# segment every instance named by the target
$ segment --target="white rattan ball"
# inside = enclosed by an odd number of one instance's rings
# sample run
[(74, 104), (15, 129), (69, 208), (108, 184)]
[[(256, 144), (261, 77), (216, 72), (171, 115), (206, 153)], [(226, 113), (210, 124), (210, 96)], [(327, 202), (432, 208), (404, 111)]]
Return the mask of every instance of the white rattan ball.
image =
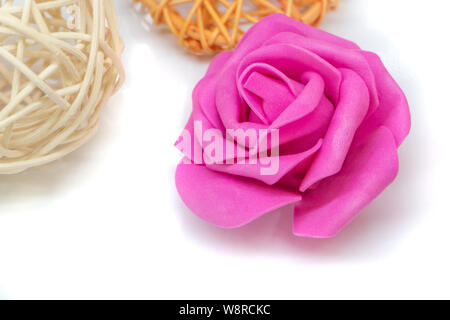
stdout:
[(48, 163), (58, 159), (73, 151), (89, 140), (96, 131), (102, 110), (109, 98), (120, 86), (124, 78), (124, 74), (120, 59), (124, 46), (119, 36), (115, 9), (112, 0), (0, 0), (0, 174), (16, 173), (32, 167)]

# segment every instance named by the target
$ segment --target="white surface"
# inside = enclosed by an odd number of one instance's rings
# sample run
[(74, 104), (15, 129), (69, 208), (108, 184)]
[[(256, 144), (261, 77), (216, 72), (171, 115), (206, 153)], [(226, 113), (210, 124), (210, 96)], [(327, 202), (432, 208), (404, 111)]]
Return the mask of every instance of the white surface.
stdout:
[(122, 35), (126, 43), (124, 58), (128, 78), (125, 87), (111, 99), (98, 134), (89, 144), (61, 161), (14, 176), (0, 176), (0, 297), (7, 298), (325, 298), (450, 298), (450, 201), (448, 184), (450, 180), (450, 105), (449, 101), (450, 45), (448, 40), (450, 3), (446, 1), (341, 0), (340, 10), (329, 14), (322, 28), (355, 41), (364, 48), (378, 53), (405, 92), (410, 102), (413, 120), (412, 132), (400, 150), (401, 171), (395, 183), (364, 211), (358, 219), (336, 238), (325, 240), (298, 239), (291, 234), (291, 216), (274, 213), (238, 230), (220, 230), (199, 220), (184, 207), (174, 187), (174, 169), (181, 155), (172, 146), (189, 115), (191, 90), (206, 70), (209, 60), (187, 54), (179, 48), (174, 37), (158, 29), (147, 30), (128, 1), (117, 0)]

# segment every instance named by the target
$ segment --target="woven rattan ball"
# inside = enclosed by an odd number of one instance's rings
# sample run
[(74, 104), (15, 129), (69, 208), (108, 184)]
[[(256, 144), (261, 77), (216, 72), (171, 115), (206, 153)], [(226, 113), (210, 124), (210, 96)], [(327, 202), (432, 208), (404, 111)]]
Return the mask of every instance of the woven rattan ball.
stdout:
[(328, 10), (337, 8), (338, 0), (252, 0), (248, 1), (240, 0), (233, 1), (225, 0), (133, 0), (143, 4), (149, 11), (155, 24), (165, 23), (178, 38), (180, 43), (195, 53), (213, 53), (234, 48), (237, 43), (250, 23), (255, 23), (264, 17), (273, 13), (282, 13), (308, 24), (315, 26), (319, 25)]
[(124, 75), (120, 59), (123, 48), (122, 42), (119, 36), (115, 9), (112, 0), (0, 0), (0, 174), (15, 173), (59, 159), (79, 147), (92, 137), (98, 126), (100, 114), (108, 99), (120, 87)]

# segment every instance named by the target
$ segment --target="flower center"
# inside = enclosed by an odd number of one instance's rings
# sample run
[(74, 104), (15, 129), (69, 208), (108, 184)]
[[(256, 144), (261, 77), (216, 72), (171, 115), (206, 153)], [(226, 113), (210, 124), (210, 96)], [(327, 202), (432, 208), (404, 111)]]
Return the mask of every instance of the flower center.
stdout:
[(314, 111), (324, 97), (325, 84), (321, 76), (314, 72), (304, 72), (299, 82), (288, 77), (280, 71), (269, 65), (260, 63), (256, 63), (248, 67), (242, 74), (238, 81), (238, 86), (240, 93), (250, 110), (248, 121), (253, 122), (259, 122), (267, 125), (273, 128), (277, 128), (298, 120)]
[[(284, 82), (279, 79), (257, 72), (252, 72), (251, 74), (243, 85), (243, 87), (256, 97), (257, 97), (260, 103), (256, 105), (256, 112), (261, 113), (268, 123), (272, 123), (285, 109), (289, 105), (296, 99), (294, 95)], [(255, 102), (248, 105), (255, 113)]]

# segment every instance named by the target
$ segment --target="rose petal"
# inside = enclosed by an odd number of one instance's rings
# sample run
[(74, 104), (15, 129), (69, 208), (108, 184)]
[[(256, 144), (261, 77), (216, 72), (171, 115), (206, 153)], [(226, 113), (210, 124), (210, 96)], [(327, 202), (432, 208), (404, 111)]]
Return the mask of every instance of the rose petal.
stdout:
[(258, 181), (213, 171), (203, 166), (197, 165), (185, 164), (181, 162), (178, 166), (176, 172), (176, 187), (182, 199), (188, 208), (199, 217), (218, 226), (228, 228), (239, 227), (269, 212), (301, 200), (300, 193), (293, 191), (288, 191), (278, 187), (270, 186)]
[(246, 130), (251, 129), (256, 130), (263, 129), (267, 129), (268, 125), (260, 123), (248, 122), (248, 111), (245, 103), (240, 95), (236, 82), (236, 72), (237, 66), (233, 65), (228, 65), (221, 73), (216, 86), (215, 99), (215, 104), (219, 117), (224, 127), (228, 129), (241, 129)]
[[(300, 153), (287, 155), (283, 155), (275, 157), (266, 157), (262, 159), (263, 163), (267, 163), (270, 165), (262, 165), (260, 160), (253, 164), (247, 162), (242, 164), (238, 163), (227, 165), (216, 165), (218, 164), (206, 165), (210, 169), (230, 174), (256, 179), (261, 181), (267, 184), (272, 185), (276, 183), (281, 179), (289, 172), (296, 167), (304, 163), (309, 163), (315, 154), (323, 144), (321, 138), (313, 147), (306, 151)], [(276, 170), (271, 172), (268, 174), (261, 174), (263, 168), (266, 168), (267, 172), (271, 165), (275, 166), (275, 162), (278, 164)]]
[(212, 61), (205, 76), (201, 79), (194, 89), (192, 94), (193, 102), (193, 109), (200, 109), (214, 128), (224, 129), (215, 104), (215, 99), (217, 82), (220, 76), (223, 66), (229, 59), (232, 55), (232, 52), (223, 52), (225, 53), (218, 54)]
[(299, 47), (288, 44), (274, 44), (276, 45), (264, 46), (255, 50), (244, 57), (241, 62), (237, 71), (239, 77), (243, 73), (246, 68), (256, 63), (264, 63), (272, 66), (290, 78), (301, 83), (301, 77), (304, 72), (312, 72), (321, 76), (325, 84), (325, 92), (329, 99), (336, 104), (339, 99), (339, 90), (341, 82), (341, 75), (338, 69), (319, 56), (312, 52)]
[(278, 128), (294, 122), (311, 113), (320, 103), (324, 95), (324, 81), (318, 74), (311, 72), (305, 72), (302, 77), (302, 80), (307, 83), (301, 92), (291, 104), (286, 107), (270, 126), (270, 128)]
[(272, 77), (258, 71), (253, 71), (246, 78), (243, 87), (246, 90), (242, 90), (244, 94), (240, 93), (246, 100), (250, 107), (261, 119), (265, 124), (269, 124), (290, 104), (296, 98), (287, 85), (279, 78)]
[[(281, 147), (280, 151), (285, 154), (293, 154), (307, 150), (313, 146), (319, 139), (323, 137), (334, 111), (334, 107), (325, 95), (323, 95), (317, 106), (315, 102), (311, 103), (311, 99), (305, 99), (310, 102), (305, 105), (302, 101), (305, 97), (297, 97), (293, 108), (297, 107), (294, 116), (295, 121), (289, 119), (280, 129), (280, 143)], [(241, 85), (247, 81), (250, 75), (255, 72), (266, 74), (283, 81), (289, 89), (291, 93), (296, 96), (300, 95), (305, 86), (303, 84), (293, 80), (272, 66), (264, 63), (254, 63), (249, 66), (238, 76), (237, 83), (240, 95), (250, 104), (253, 104), (253, 108), (263, 118), (265, 123), (270, 122), (265, 117), (260, 97), (253, 96)], [(302, 82), (307, 82), (310, 77), (319, 77), (319, 75), (306, 71), (301, 78)], [(316, 93), (321, 96), (321, 90), (316, 90), (318, 86), (312, 86)], [(321, 78), (319, 89), (323, 88), (322, 87), (323, 82)], [(251, 111), (250, 115), (255, 114)]]
[(378, 108), (379, 100), (375, 78), (373, 72), (362, 51), (358, 49), (345, 49), (328, 42), (321, 41), (316, 39), (307, 38), (299, 34), (287, 32), (276, 35), (267, 41), (264, 45), (285, 44), (289, 44), (303, 48), (316, 54), (337, 68), (344, 68), (349, 69), (355, 72), (364, 79), (369, 90), (370, 96), (370, 104), (368, 114), (370, 114)]
[(298, 120), (285, 125), (279, 129), (280, 143), (280, 154), (291, 154), (307, 149), (316, 143), (319, 139), (324, 137), (335, 110), (334, 107), (326, 97), (322, 97), (322, 99), (315, 109), (310, 113)]
[(321, 182), (316, 189), (311, 190), (304, 194), (304, 199), (295, 209), (293, 229), (294, 234), (301, 236), (323, 238), (335, 236), (342, 229), (366, 206), (384, 190), (396, 177), (398, 170), (398, 159), (395, 141), (391, 131), (385, 127), (380, 127), (361, 145), (353, 147), (341, 171), (336, 175)]
[(244, 35), (235, 50), (235, 56), (237, 60), (243, 59), (242, 57), (263, 45), (266, 40), (279, 33), (284, 32), (290, 32), (297, 33), (311, 39), (315, 39), (330, 43), (343, 48), (352, 49), (360, 49), (356, 44), (352, 42), (308, 25), (282, 14), (272, 14), (262, 19), (256, 24), (251, 27)]
[(343, 79), (341, 89), (341, 95), (340, 100), (325, 136), (323, 145), (313, 162), (300, 187), (300, 191), (304, 192), (311, 186), (322, 179), (339, 172), (345, 160), (355, 134), (367, 113), (369, 104), (369, 94), (365, 83), (359, 75), (352, 71), (347, 69), (341, 69)]
[(364, 137), (370, 134), (373, 130), (381, 125), (388, 127), (394, 135), (397, 146), (401, 144), (410, 131), (411, 125), (411, 118), (407, 100), (401, 89), (386, 69), (379, 57), (375, 54), (370, 52), (363, 52), (374, 73), (379, 94), (380, 104), (379, 108), (364, 122), (359, 131), (358, 139), (365, 139)]

